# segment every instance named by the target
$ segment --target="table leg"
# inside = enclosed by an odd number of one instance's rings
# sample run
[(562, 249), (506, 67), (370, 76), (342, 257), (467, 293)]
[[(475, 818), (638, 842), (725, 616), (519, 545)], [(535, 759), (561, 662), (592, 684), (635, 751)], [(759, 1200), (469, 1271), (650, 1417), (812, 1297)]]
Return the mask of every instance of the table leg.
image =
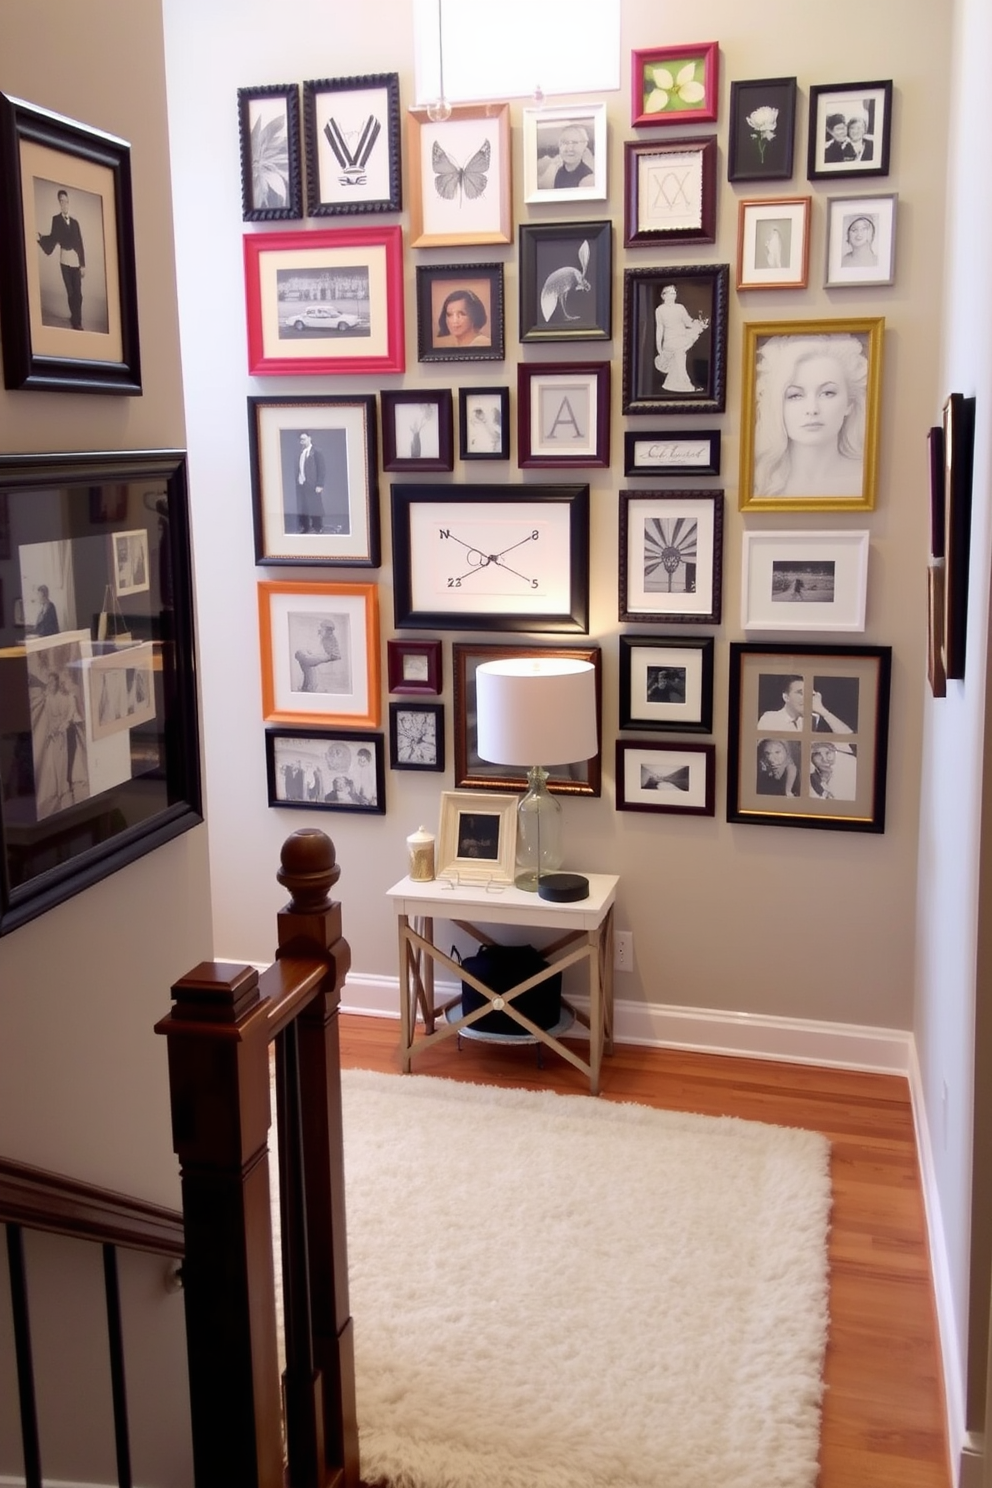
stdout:
[(601, 927), (600, 950), (601, 980), (603, 991), (604, 1039), (604, 1050), (606, 1054), (613, 1054), (614, 1008), (614, 958), (615, 954), (614, 931), (614, 909), (612, 905)]
[(410, 1073), (412, 1058), (413, 1024), (415, 1020), (415, 1011), (410, 972), (410, 960), (413, 949), (408, 937), (408, 918), (400, 913), (398, 920), (399, 977), (401, 1036), (401, 1060), (403, 1073)]
[(589, 934), (589, 958), (590, 1006), (589, 1028), (590, 1046), (590, 1093), (598, 1096), (600, 1087), (600, 1073), (603, 1049), (604, 1031), (603, 979), (601, 974), (602, 926)]
[[(427, 952), (419, 951), (418, 967), (423, 994), (423, 1008), (425, 1027), (428, 1034), (433, 1033), (435, 1028), (434, 958)], [(418, 922), (418, 927), (425, 940), (433, 946), (433, 918), (423, 917)]]

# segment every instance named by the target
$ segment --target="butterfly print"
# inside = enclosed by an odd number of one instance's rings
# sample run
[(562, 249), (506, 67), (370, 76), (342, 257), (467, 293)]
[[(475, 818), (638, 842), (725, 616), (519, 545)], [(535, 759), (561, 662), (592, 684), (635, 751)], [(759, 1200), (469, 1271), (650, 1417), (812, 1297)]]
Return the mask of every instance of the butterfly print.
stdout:
[(435, 175), (435, 184), (438, 195), (444, 200), (453, 200), (457, 193), (460, 201), (462, 194), (470, 200), (474, 200), (483, 195), (487, 185), (487, 172), (490, 166), (490, 143), (488, 139), (463, 167), (457, 166), (443, 148), (435, 141), (432, 147), (432, 164)]

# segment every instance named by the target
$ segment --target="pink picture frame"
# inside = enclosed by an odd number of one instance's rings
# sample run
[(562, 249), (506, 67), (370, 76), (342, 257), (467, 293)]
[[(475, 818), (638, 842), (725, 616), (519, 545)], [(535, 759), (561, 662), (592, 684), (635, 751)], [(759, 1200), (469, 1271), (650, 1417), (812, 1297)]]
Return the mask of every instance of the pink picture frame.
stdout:
[(404, 372), (405, 368), (405, 333), (401, 227), (391, 226), (280, 233), (250, 233), (244, 237), (244, 253), (249, 374), (255, 375), (321, 375)]

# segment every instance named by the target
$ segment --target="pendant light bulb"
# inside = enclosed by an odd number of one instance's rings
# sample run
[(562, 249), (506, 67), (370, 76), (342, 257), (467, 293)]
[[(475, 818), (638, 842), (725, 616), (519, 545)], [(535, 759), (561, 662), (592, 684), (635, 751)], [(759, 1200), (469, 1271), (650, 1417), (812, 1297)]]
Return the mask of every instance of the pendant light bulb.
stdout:
[(534, 104), (539, 109), (543, 107), (545, 102), (545, 95), (541, 84), (538, 82), (535, 87), (533, 97)]
[(451, 105), (443, 95), (439, 95), (427, 105), (427, 116), (434, 123), (444, 122), (450, 118), (452, 111)]

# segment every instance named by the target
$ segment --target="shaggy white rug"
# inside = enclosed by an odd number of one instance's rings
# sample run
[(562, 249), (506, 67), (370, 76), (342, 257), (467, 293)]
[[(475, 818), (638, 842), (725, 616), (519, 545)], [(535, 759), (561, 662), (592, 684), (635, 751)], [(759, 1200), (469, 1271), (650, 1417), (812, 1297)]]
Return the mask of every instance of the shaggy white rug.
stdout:
[(427, 1077), (348, 1071), (343, 1074), (348, 1234), (363, 1479), (404, 1488), (813, 1488), (817, 1474), (821, 1372), (827, 1322), (828, 1142), (817, 1134), (743, 1121), (667, 1113), (631, 1104), (471, 1085)]

